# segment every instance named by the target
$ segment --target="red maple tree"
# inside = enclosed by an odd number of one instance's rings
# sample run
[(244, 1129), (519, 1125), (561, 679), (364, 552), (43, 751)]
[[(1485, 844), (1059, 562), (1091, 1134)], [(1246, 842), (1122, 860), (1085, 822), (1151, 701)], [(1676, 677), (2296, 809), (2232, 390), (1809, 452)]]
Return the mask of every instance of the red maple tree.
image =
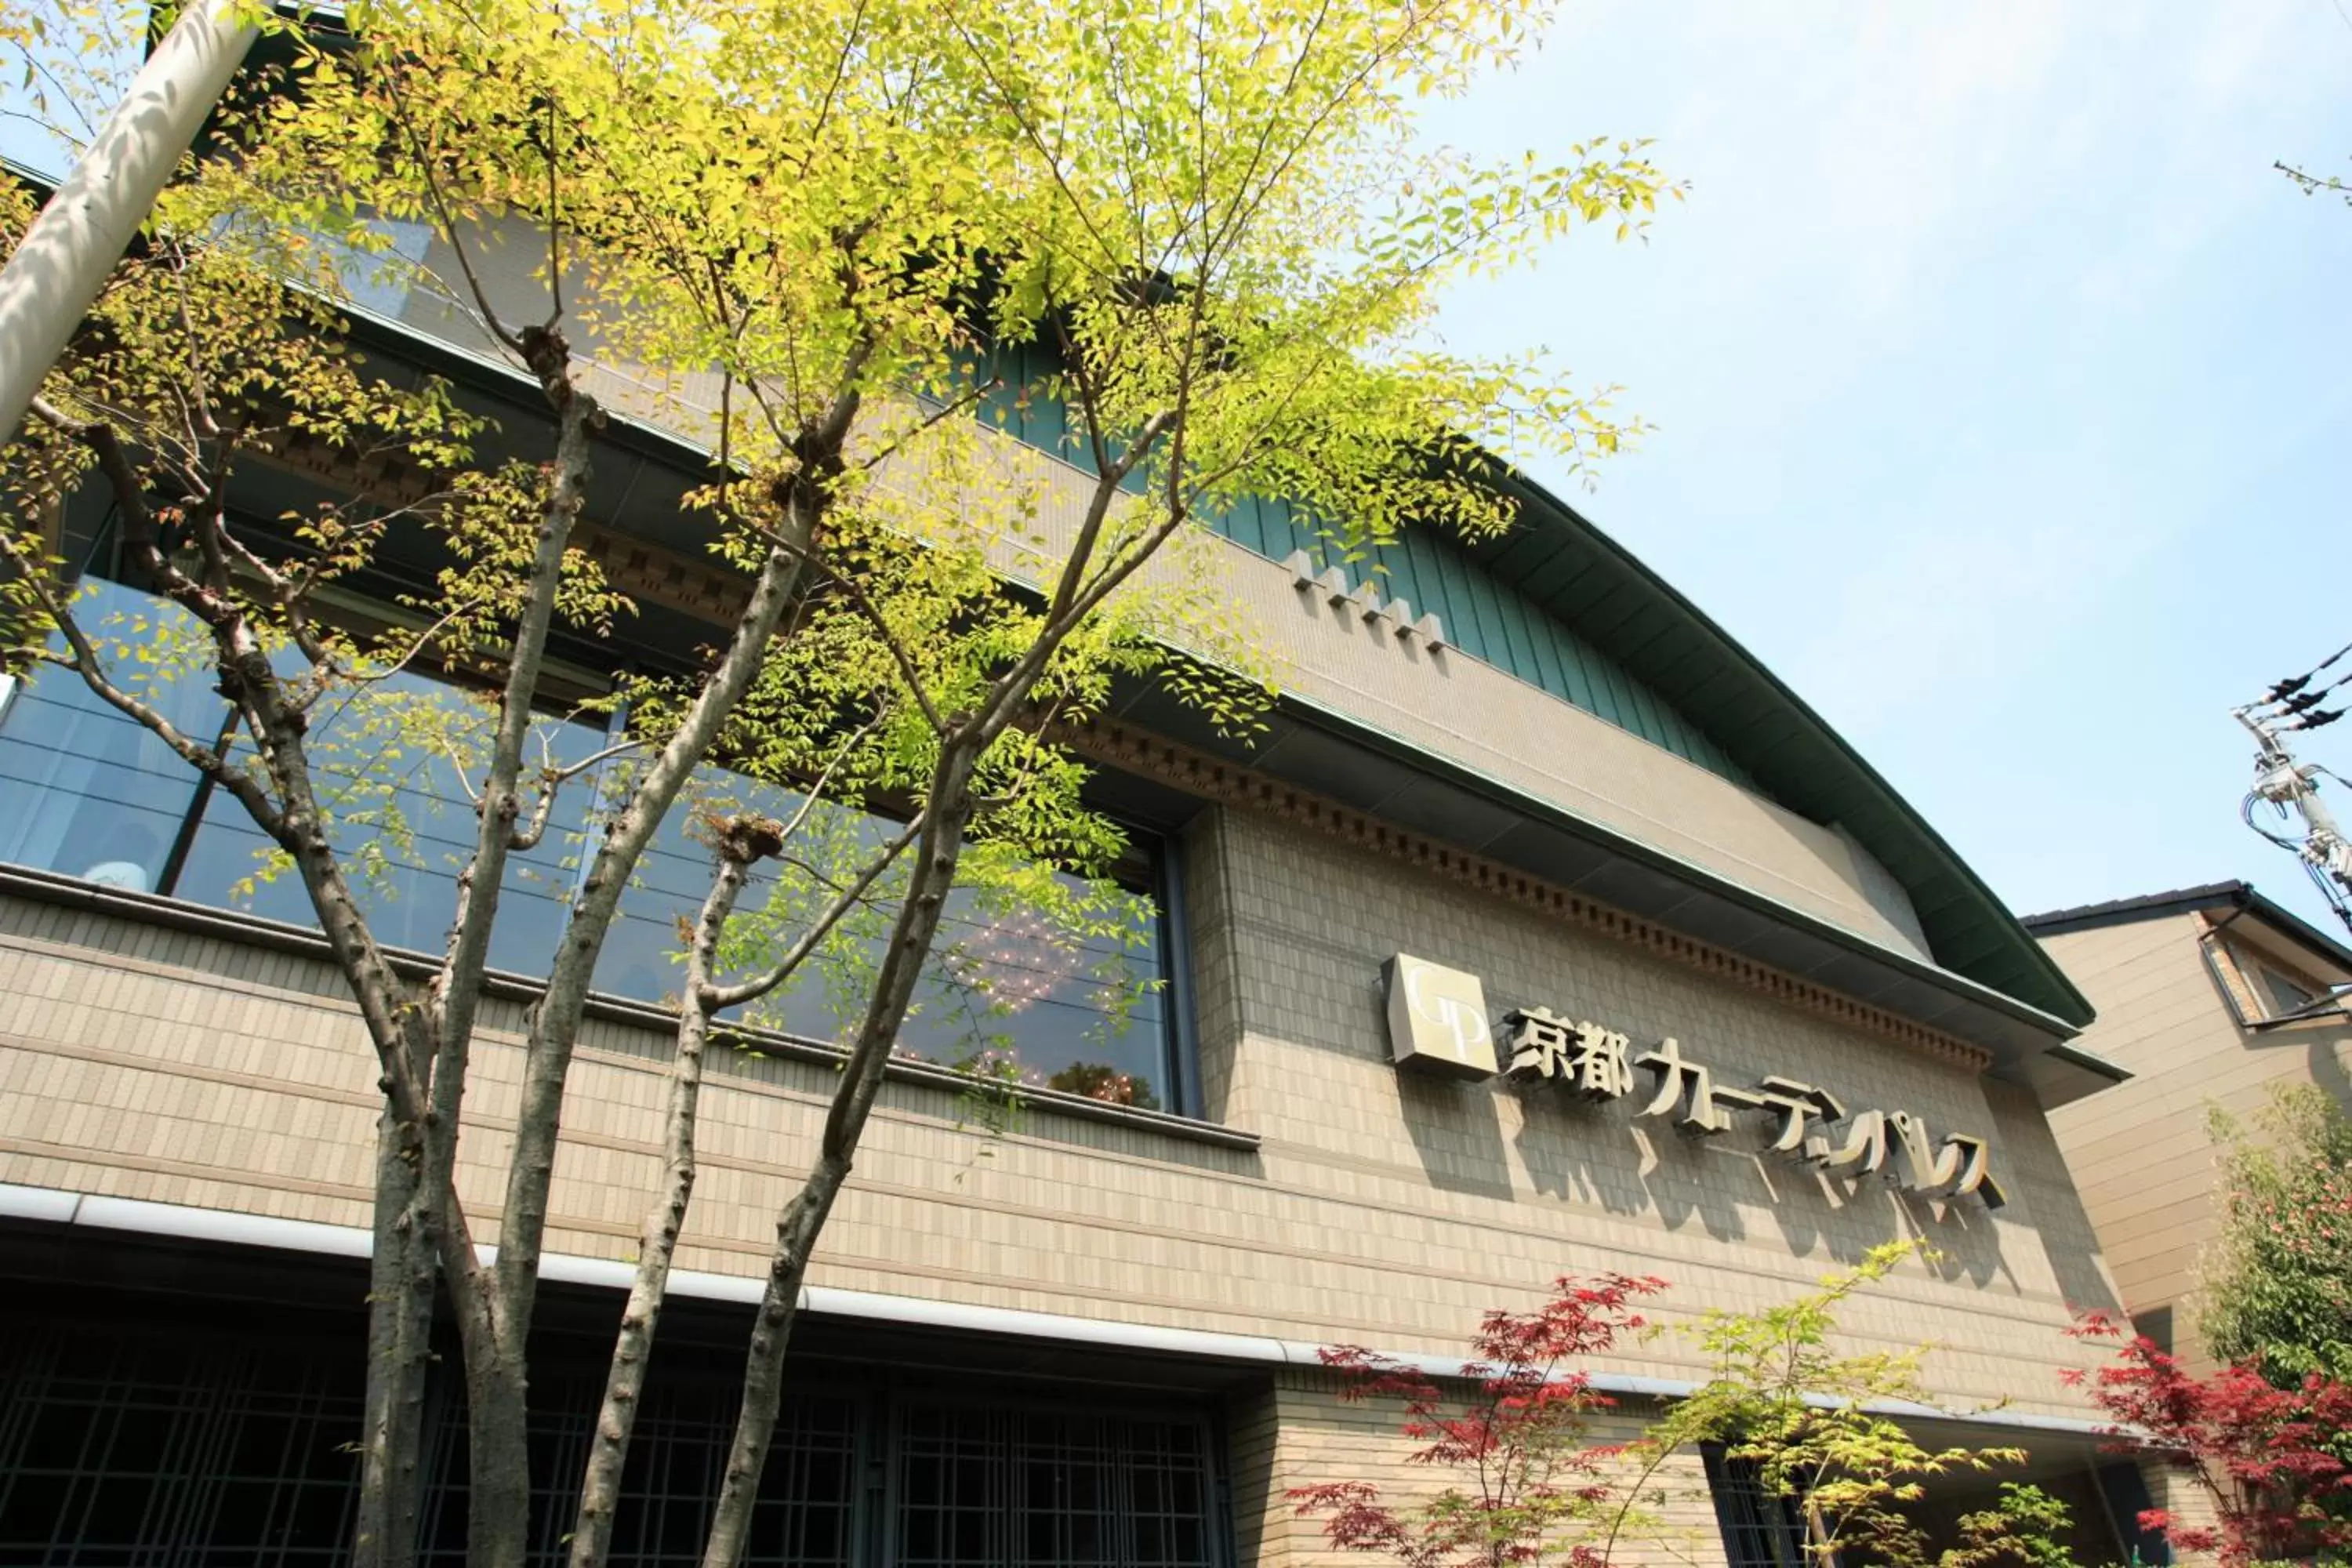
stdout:
[(2087, 1373), (2078, 1369), (2061, 1375), (2087, 1390), (2133, 1450), (2156, 1450), (2211, 1499), (2218, 1524), (2207, 1527), (2180, 1521), (2163, 1509), (2141, 1513), (2141, 1529), (2160, 1531), (2178, 1550), (2218, 1552), (2226, 1567), (2293, 1559), (2341, 1561), (2352, 1549), (2352, 1467), (2336, 1450), (2352, 1426), (2352, 1386), (2314, 1372), (2294, 1389), (2273, 1386), (2254, 1362), (2242, 1362), (2199, 1379), (2147, 1336), (2131, 1336), (2107, 1315), (2093, 1312), (2068, 1331), (2079, 1339), (2120, 1341), (2116, 1361)]
[(1341, 1550), (1381, 1553), (1413, 1568), (1517, 1564), (1549, 1559), (1579, 1568), (1605, 1568), (1606, 1553), (1585, 1543), (1561, 1542), (1561, 1533), (1600, 1520), (1613, 1495), (1599, 1473), (1625, 1446), (1591, 1443), (1591, 1414), (1612, 1405), (1581, 1370), (1564, 1370), (1564, 1363), (1611, 1350), (1620, 1335), (1646, 1326), (1633, 1303), (1665, 1289), (1664, 1280), (1612, 1274), (1558, 1279), (1551, 1300), (1531, 1313), (1488, 1312), (1474, 1342), (1474, 1356), (1459, 1371), (1473, 1391), (1451, 1407), (1436, 1380), (1417, 1368), (1357, 1347), (1325, 1348), (1323, 1363), (1346, 1375), (1341, 1395), (1351, 1402), (1391, 1398), (1403, 1403), (1402, 1434), (1422, 1445), (1408, 1460), (1470, 1479), (1406, 1509), (1394, 1506), (1372, 1482), (1348, 1481), (1293, 1489), (1287, 1493), (1301, 1516), (1324, 1516), (1326, 1538)]

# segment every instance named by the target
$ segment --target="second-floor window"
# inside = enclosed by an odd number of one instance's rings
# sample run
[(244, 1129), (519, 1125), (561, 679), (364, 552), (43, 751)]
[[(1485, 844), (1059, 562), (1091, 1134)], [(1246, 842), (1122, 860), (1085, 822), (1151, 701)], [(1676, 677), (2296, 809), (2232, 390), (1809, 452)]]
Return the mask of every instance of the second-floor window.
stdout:
[[(1117, 932), (1076, 938), (1049, 921), (957, 889), (899, 1042), (901, 1052), (945, 1063), (1007, 1058), (1025, 1082), (1149, 1109), (1184, 1110), (1171, 1004), (1163, 851), (1140, 835), (1113, 877), (1127, 890)], [(99, 701), (70, 671), (51, 668), (21, 683), (0, 715), (0, 860), (138, 892), (160, 894), (301, 925), (314, 923), (308, 896), (290, 868), (271, 872), (270, 847), (238, 802), (210, 789), (147, 730)], [(446, 939), (457, 869), (470, 849), (477, 819), (452, 760), (431, 742), (436, 732), (482, 721), (483, 710), (432, 675), (406, 671), (389, 678), (366, 703), (325, 703), (309, 736), (311, 755), (371, 926), (386, 945), (437, 953)], [(711, 855), (694, 837), (698, 804), (790, 816), (801, 798), (781, 787), (706, 767), (642, 861), (598, 962), (596, 990), (652, 1004), (674, 1001), (680, 981), (677, 929), (698, 911), (710, 882)], [(492, 941), (491, 965), (527, 976), (542, 973), (561, 937), (589, 846), (601, 829), (599, 776), (569, 786), (541, 844), (509, 861)], [(854, 953), (772, 997), (760, 1021), (810, 1039), (840, 1040), (864, 1011)], [(94, 581), (80, 608), (86, 626), (128, 641), (173, 626), (176, 610), (122, 584)], [(214, 741), (230, 711), (203, 673), (150, 679), (142, 693), (185, 732)], [(609, 745), (604, 722), (545, 716), (537, 722), (530, 759), (583, 760)], [(887, 819), (843, 805), (829, 819), (835, 842), (887, 837)], [(781, 882), (755, 883), (740, 906), (751, 921)], [(879, 927), (871, 919), (841, 942), (874, 941)]]

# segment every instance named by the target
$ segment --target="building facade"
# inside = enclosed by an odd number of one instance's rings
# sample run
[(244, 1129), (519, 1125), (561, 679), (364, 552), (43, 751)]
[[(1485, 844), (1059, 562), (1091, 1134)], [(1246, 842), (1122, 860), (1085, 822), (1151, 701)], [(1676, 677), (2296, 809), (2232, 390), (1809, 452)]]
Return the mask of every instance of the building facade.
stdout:
[(2315, 1084), (2352, 1110), (2352, 1023), (2336, 994), (2352, 982), (2352, 950), (2238, 880), (2028, 916), (2025, 922), (2099, 1009), (2084, 1043), (2133, 1073), (2128, 1082), (2052, 1112), (2054, 1128), (2134, 1325), (2201, 1371), (2213, 1365), (2197, 1329), (2198, 1258), (2216, 1234), (2220, 1217), (2210, 1112), (2221, 1110), (2242, 1124), (2281, 1087)]
[[(1612, 1270), (1664, 1277), (1664, 1321), (1783, 1300), (1884, 1242), (1919, 1237), (1935, 1249), (1855, 1300), (1840, 1322), (1851, 1347), (1930, 1345), (1925, 1435), (2030, 1449), (2028, 1474), (2074, 1503), (2086, 1561), (2119, 1558), (2141, 1491), (2059, 1374), (2091, 1353), (2062, 1333), (2074, 1308), (2115, 1302), (2096, 1237), (2052, 1129), (2064, 1107), (2127, 1076), (2074, 1042), (2092, 1008), (1962, 862), (1815, 714), (1703, 615), (1566, 505), (1527, 485), (1517, 528), (1475, 546), (1421, 533), (1347, 564), (1272, 503), (1219, 519), (1199, 561), (1274, 652), (1282, 689), (1264, 731), (1234, 741), (1144, 689), (1076, 737), (1138, 846), (1128, 878), (1154, 912), (1135, 965), (1160, 988), (1123, 1032), (1105, 1032), (1084, 983), (1048, 973), (1017, 1030), (1040, 1079), (1016, 1127), (992, 1137), (969, 1124), (962, 1083), (909, 1040), (821, 1247), (753, 1555), (761, 1563), (1226, 1564), (1328, 1561), (1289, 1489), (1339, 1479), (1425, 1487), (1388, 1414), (1342, 1402), (1318, 1350), (1353, 1342), (1449, 1371), (1486, 1310), (1537, 1303), (1556, 1275)], [(361, 1022), (294, 892), (250, 879), (257, 836), (142, 734), (51, 672), (9, 690), (0, 738), (0, 1268), (16, 1286), (0, 1308), (0, 1558), (10, 1562), (329, 1563), (348, 1534), (377, 1090)], [(625, 1502), (619, 1561), (692, 1562), (725, 1441), (744, 1321), (835, 1078), (825, 1019), (812, 1009), (710, 1064), (697, 1192)], [(637, 1223), (658, 1171), (670, 924), (705, 878), (682, 836), (662, 846), (607, 956), (572, 1082), (553, 1198), (537, 1397), (545, 1549), (554, 1559)], [(555, 678), (591, 690), (621, 659), (678, 657), (740, 602), (678, 502), (710, 458), (676, 431), (622, 416), (604, 434), (587, 544), (644, 609), (630, 648), (558, 646)], [(493, 1237), (523, 1016), (560, 918), (567, 865), (557, 849), (517, 871), (474, 1066), (460, 1184)], [(395, 292), (359, 299), (353, 336), (388, 374), (441, 374), (524, 456), (544, 442), (528, 384), (483, 355), (445, 300)], [(448, 873), (431, 826), (471, 816), (421, 763), (403, 785), (420, 834), (374, 913), (390, 942), (435, 948)], [(1753, 1568), (1789, 1551), (1691, 1454), (1673, 1556)], [(162, 614), (116, 562), (103, 503), (85, 497), (58, 520), (60, 549), (123, 625)], [(1594, 1369), (1631, 1421), (1701, 1371), (1695, 1349), (1670, 1332)], [(427, 1558), (455, 1563), (462, 1547), (463, 1421), (437, 1387)], [(255, 519), (362, 479), (282, 452), (236, 498)], [(1033, 403), (1003, 440), (1003, 461), (1076, 482)], [(156, 695), (199, 726), (219, 700), (193, 681)], [(632, 374), (605, 364), (592, 385), (625, 415)]]

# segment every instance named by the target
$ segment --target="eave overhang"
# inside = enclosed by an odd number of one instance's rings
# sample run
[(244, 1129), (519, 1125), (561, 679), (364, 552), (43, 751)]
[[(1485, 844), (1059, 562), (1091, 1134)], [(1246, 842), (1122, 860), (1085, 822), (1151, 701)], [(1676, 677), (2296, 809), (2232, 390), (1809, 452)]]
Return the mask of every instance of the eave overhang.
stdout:
[(2291, 961), (2333, 986), (2352, 985), (2352, 948), (2277, 903), (2243, 880), (2234, 879), (2023, 916), (2020, 922), (2038, 938), (2194, 912), (2219, 917), (2215, 923), (2235, 925), (2249, 920), (2259, 925), (2272, 942), (2294, 955)]

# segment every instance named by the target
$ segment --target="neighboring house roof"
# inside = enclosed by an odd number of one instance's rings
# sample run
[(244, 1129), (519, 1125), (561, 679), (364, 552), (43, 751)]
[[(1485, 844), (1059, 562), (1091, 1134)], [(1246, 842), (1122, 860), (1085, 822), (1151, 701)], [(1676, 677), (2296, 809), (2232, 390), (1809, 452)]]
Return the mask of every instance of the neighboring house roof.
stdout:
[(2077, 906), (2021, 917), (2021, 925), (2040, 937), (2183, 914), (2226, 909), (2254, 916), (2331, 968), (2352, 973), (2352, 949), (2261, 893), (2248, 882), (2234, 879)]

